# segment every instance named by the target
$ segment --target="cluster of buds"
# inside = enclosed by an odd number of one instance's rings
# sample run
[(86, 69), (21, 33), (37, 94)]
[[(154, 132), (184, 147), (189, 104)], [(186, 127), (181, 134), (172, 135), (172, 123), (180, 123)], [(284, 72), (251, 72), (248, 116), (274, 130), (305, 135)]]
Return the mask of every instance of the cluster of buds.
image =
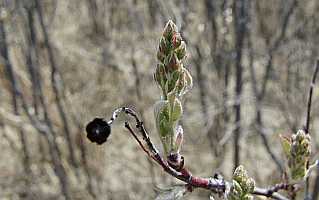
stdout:
[(174, 162), (177, 166), (181, 159), (179, 153), (183, 139), (183, 128), (177, 124), (183, 112), (181, 101), (183, 97), (192, 87), (192, 78), (188, 70), (184, 66), (182, 62), (186, 55), (186, 45), (178, 31), (177, 26), (170, 20), (166, 25), (160, 40), (157, 55), (159, 62), (157, 65), (154, 75), (154, 79), (162, 91), (162, 95), (161, 100), (156, 103), (154, 111), (155, 115), (157, 129), (161, 139), (166, 157), (176, 158)]
[(254, 191), (255, 185), (255, 180), (249, 177), (247, 172), (242, 165), (239, 165), (235, 170), (233, 175), (232, 186), (228, 195), (228, 199), (231, 200), (249, 200), (253, 199), (253, 196), (250, 194)]
[(300, 130), (295, 134), (293, 134), (290, 138), (284, 137), (282, 137), (282, 142), (284, 151), (288, 159), (288, 165), (290, 173), (290, 177), (294, 180), (299, 180), (304, 178), (306, 174), (307, 168), (307, 163), (308, 163), (311, 152), (311, 138), (309, 134), (306, 134), (304, 130)]
[(175, 24), (170, 20), (166, 25), (159, 43), (159, 45), (157, 53), (157, 57), (160, 63), (157, 66), (154, 75), (155, 80), (162, 90), (164, 99), (169, 93), (174, 91), (176, 93), (180, 96), (184, 95), (192, 86), (192, 78), (188, 70), (184, 67), (182, 62), (186, 55), (186, 44), (183, 40)]

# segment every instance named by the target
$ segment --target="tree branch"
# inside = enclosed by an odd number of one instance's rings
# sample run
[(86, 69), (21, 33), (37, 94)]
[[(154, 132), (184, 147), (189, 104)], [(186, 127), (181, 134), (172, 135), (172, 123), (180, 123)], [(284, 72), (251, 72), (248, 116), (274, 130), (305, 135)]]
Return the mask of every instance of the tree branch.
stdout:
[[(308, 134), (309, 134), (310, 119), (311, 111), (312, 100), (313, 90), (315, 83), (319, 68), (319, 60), (317, 60), (316, 63), (315, 68), (312, 79), (310, 86), (308, 99), (307, 108), (307, 114), (305, 128), (305, 133)], [(305, 199), (310, 199), (309, 194), (309, 177), (307, 177), (306, 180), (305, 195)], [(319, 179), (319, 173), (316, 178), (316, 183)], [(317, 196), (317, 194), (315, 194), (316, 190), (319, 190), (315, 188), (314, 192), (314, 196)], [(309, 163), (308, 161), (307, 168), (308, 170), (309, 164)]]
[[(211, 177), (207, 178), (197, 177), (192, 175), (190, 171), (183, 166), (178, 170), (171, 167), (168, 163), (161, 155), (155, 146), (152, 142), (142, 122), (137, 115), (135, 111), (129, 108), (123, 107), (115, 110), (108, 124), (112, 124), (115, 119), (117, 118), (119, 113), (123, 112), (130, 116), (134, 118), (136, 122), (136, 127), (139, 132), (142, 136), (144, 142), (140, 139), (128, 122), (125, 122), (125, 127), (126, 127), (143, 150), (148, 156), (162, 167), (165, 172), (187, 184), (189, 187), (189, 191), (192, 191), (192, 188), (201, 188), (206, 189), (218, 194), (225, 194), (227, 187), (231, 187), (231, 183), (226, 181), (222, 178), (213, 178)], [(253, 193), (255, 195), (263, 196), (278, 200), (289, 200), (288, 198), (278, 193), (279, 190), (289, 190), (291, 187), (291, 185), (285, 184), (278, 184), (268, 189), (260, 188), (256, 187)], [(146, 146), (142, 144), (146, 142)]]
[(315, 70), (313, 74), (312, 81), (310, 87), (308, 100), (307, 107), (307, 115), (305, 129), (306, 134), (310, 133), (309, 132), (310, 119), (311, 109), (312, 100), (313, 90), (315, 83), (319, 68), (319, 60), (317, 60), (316, 63)]

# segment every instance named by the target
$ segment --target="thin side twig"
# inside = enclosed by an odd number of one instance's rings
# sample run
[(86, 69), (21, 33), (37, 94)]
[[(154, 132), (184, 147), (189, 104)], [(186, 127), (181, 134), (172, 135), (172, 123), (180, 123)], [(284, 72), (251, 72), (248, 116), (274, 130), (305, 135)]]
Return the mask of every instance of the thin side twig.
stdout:
[(312, 81), (310, 87), (308, 100), (307, 107), (307, 113), (305, 129), (306, 134), (310, 133), (309, 132), (310, 121), (311, 109), (312, 102), (313, 90), (315, 83), (319, 68), (319, 60), (317, 60), (316, 63), (315, 70), (313, 74)]
[[(304, 127), (306, 134), (309, 134), (310, 123), (311, 113), (311, 109), (312, 101), (313, 91), (315, 83), (319, 68), (319, 60), (317, 60), (316, 63), (315, 68), (312, 79), (310, 86), (308, 99), (307, 108), (307, 114), (305, 128)], [(310, 199), (309, 194), (309, 177), (306, 178), (305, 196), (305, 200)], [(319, 190), (316, 188), (314, 188), (314, 195), (312, 196), (315, 196), (316, 190)], [(316, 181), (319, 180), (319, 173), (316, 178)], [(309, 163), (308, 161), (307, 168), (308, 170), (309, 164)]]
[[(137, 128), (147, 146), (145, 146), (141, 140), (134, 131), (128, 122), (125, 123), (125, 126), (133, 136), (138, 143), (146, 154), (153, 160), (161, 166), (163, 170), (172, 176), (184, 182), (189, 186), (191, 192), (191, 188), (201, 188), (209, 190), (215, 193), (221, 194), (225, 194), (226, 188), (232, 184), (220, 178), (205, 178), (193, 176), (189, 170), (184, 167), (179, 170), (172, 168), (168, 163), (161, 155), (155, 146), (152, 142), (142, 122), (137, 115), (134, 110), (124, 107), (118, 109), (114, 112), (112, 117), (109, 123), (111, 124), (117, 117), (120, 112), (124, 112), (135, 119)], [(268, 197), (277, 200), (289, 200), (288, 198), (278, 193), (279, 190), (288, 190), (289, 186), (286, 184), (278, 184), (274, 186), (267, 189), (261, 188), (256, 187), (252, 194), (262, 196)]]

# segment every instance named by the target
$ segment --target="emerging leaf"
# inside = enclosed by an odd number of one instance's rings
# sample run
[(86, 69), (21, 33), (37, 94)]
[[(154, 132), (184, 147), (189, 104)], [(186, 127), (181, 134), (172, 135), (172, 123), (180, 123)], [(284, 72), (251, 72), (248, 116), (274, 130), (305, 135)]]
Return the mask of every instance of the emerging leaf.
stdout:
[(281, 135), (280, 136), (281, 142), (284, 152), (287, 157), (291, 156), (290, 155), (291, 142), (289, 138), (285, 136)]

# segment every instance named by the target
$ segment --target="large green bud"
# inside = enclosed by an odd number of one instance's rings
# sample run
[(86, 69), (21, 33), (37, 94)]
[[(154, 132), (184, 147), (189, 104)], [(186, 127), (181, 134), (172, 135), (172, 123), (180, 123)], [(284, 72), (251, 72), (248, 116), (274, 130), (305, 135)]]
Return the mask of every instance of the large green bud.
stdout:
[(235, 170), (233, 175), (232, 186), (229, 194), (228, 197), (229, 200), (248, 200), (253, 199), (253, 196), (250, 194), (254, 191), (255, 185), (255, 180), (250, 177), (249, 177), (247, 172), (242, 165), (239, 165)]
[(192, 78), (188, 70), (184, 67), (182, 62), (186, 55), (186, 44), (183, 40), (175, 24), (170, 20), (166, 25), (164, 29), (163, 33), (159, 42), (157, 54), (158, 61), (160, 62), (157, 66), (154, 74), (154, 78), (156, 82), (162, 90), (164, 99), (167, 99), (167, 95), (171, 92), (176, 88), (179, 92), (178, 97), (180, 98), (191, 88), (192, 84)]
[(193, 83), (192, 78), (188, 70), (184, 67), (182, 62), (186, 55), (186, 45), (182, 38), (181, 34), (179, 33), (176, 25), (171, 20), (167, 22), (159, 42), (157, 54), (158, 62), (154, 75), (154, 79), (162, 91), (162, 95), (161, 100), (156, 103), (154, 111), (156, 122), (156, 127), (163, 145), (166, 156), (178, 154), (182, 145), (183, 137), (183, 131), (182, 127), (178, 125), (180, 119), (183, 111), (181, 100), (186, 93), (191, 89)]
[(305, 131), (301, 130), (300, 130), (295, 134), (293, 134), (290, 138), (284, 137), (282, 137), (282, 143), (284, 150), (285, 153), (288, 159), (288, 164), (290, 177), (294, 180), (299, 180), (304, 178), (306, 174), (307, 168), (307, 163), (308, 163), (311, 152), (311, 139), (310, 135), (305, 133)]

